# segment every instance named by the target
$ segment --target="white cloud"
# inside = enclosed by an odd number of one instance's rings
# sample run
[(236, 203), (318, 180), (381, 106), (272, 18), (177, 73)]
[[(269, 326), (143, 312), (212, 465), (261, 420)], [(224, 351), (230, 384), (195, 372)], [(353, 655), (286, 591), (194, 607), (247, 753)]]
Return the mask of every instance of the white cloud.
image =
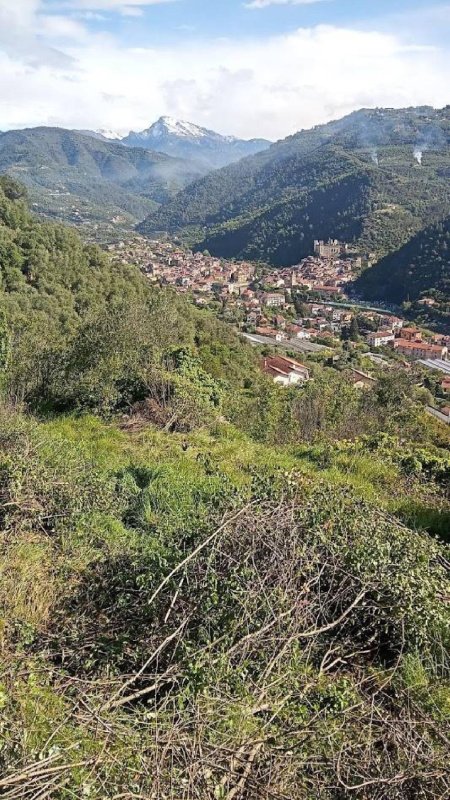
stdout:
[(245, 7), (252, 9), (260, 9), (276, 5), (310, 5), (315, 4), (319, 2), (323, 2), (325, 0), (251, 0), (248, 2), (244, 3)]
[[(43, 13), (42, 0), (0, 0), (0, 52), (9, 55), (16, 63), (32, 65), (37, 68), (46, 64), (63, 69), (72, 64), (72, 59), (64, 52), (55, 46), (55, 42), (60, 39), (64, 40), (77, 38), (85, 32), (82, 25), (64, 16), (53, 15), (49, 16)], [(2, 97), (0, 87), (0, 103)]]
[(20, 3), (15, 0), (1, 0), (0, 5), (0, 19), (4, 25), (9, 25), (14, 29), (18, 27), (26, 28), (33, 19), (40, 6), (40, 0), (20, 0)]
[(103, 14), (93, 11), (86, 10), (86, 11), (81, 10), (79, 11), (74, 11), (72, 14), (74, 17), (88, 21), (104, 21), (108, 18)]
[(60, 15), (41, 15), (37, 21), (36, 32), (42, 37), (52, 40), (81, 40), (88, 37), (88, 32), (81, 22), (66, 16)]
[[(48, 124), (84, 128), (143, 129), (163, 113), (191, 120), (222, 132), (248, 137), (280, 138), (299, 129), (335, 118), (363, 106), (404, 106), (416, 104), (444, 105), (449, 102), (450, 52), (402, 40), (400, 34), (326, 26), (298, 29), (289, 34), (250, 39), (196, 39), (189, 33), (175, 46), (162, 45), (145, 48), (125, 47), (113, 37), (92, 31), (77, 19), (44, 13), (37, 0), (7, 0), (11, 9), (20, 5), (20, 12), (4, 39), (0, 30), (0, 102), (2, 109), (1, 128)], [(1, 13), (6, 0), (0, 0)]]
[(175, 2), (178, 0), (67, 0), (67, 7), (69, 8), (93, 11), (117, 11), (125, 15), (132, 16), (137, 16), (141, 14), (144, 7), (148, 7), (166, 3)]

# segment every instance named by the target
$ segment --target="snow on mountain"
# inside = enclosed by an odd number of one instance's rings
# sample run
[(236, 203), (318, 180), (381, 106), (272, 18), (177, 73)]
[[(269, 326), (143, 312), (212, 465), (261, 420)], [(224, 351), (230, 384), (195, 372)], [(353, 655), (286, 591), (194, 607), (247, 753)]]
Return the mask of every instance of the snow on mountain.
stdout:
[(120, 141), (124, 138), (122, 133), (113, 130), (107, 129), (100, 129), (95, 131), (95, 134), (109, 140), (115, 140)]
[(132, 132), (122, 140), (123, 145), (157, 150), (169, 155), (194, 161), (209, 170), (221, 167), (237, 161), (241, 158), (267, 148), (271, 144), (265, 140), (240, 140), (233, 136), (225, 136), (210, 130), (186, 121), (181, 121), (169, 116), (163, 116), (147, 129), (140, 132)]
[(177, 120), (169, 116), (161, 117), (161, 118), (148, 129), (143, 135), (147, 134), (155, 138), (162, 136), (172, 135), (177, 136), (197, 138), (203, 138), (214, 133), (191, 123)]
[(136, 147), (158, 152), (188, 161), (205, 174), (212, 169), (220, 168), (237, 161), (246, 156), (254, 154), (269, 147), (271, 143), (262, 139), (242, 140), (232, 136), (226, 136), (187, 121), (178, 120), (170, 116), (162, 116), (148, 128), (139, 132), (131, 131), (126, 137), (116, 130), (107, 129), (78, 131), (84, 134), (105, 141), (114, 142), (129, 147)]
[(123, 138), (123, 134), (113, 130), (105, 129), (98, 130), (81, 130), (75, 131), (99, 140), (106, 141), (114, 141), (120, 143)]
[(163, 116), (147, 129), (139, 133), (131, 132), (127, 138), (135, 137), (141, 140), (150, 139), (158, 139), (170, 137), (180, 137), (192, 139), (199, 139), (212, 138), (216, 140), (226, 139), (229, 137), (223, 137), (216, 133), (191, 123), (185, 121), (181, 121), (169, 116)]

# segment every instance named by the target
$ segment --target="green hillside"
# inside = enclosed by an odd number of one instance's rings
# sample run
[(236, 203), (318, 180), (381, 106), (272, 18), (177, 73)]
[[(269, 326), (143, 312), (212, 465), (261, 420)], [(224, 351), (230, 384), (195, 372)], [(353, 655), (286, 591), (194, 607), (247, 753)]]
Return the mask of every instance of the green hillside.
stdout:
[(375, 301), (386, 301), (397, 304), (404, 304), (405, 313), (412, 319), (424, 326), (447, 333), (450, 325), (450, 216), (426, 228), (415, 235), (402, 247), (382, 259), (370, 269), (365, 271), (354, 283), (354, 289), (357, 295)]
[(356, 283), (355, 289), (369, 299), (385, 299), (398, 303), (408, 300), (413, 302), (425, 294), (444, 299), (450, 300), (450, 216), (438, 223), (428, 227), (419, 233), (400, 249), (380, 261), (372, 268), (364, 273)]
[(78, 224), (110, 223), (114, 229), (112, 220), (117, 217), (116, 225), (125, 224), (130, 226), (201, 174), (196, 168), (180, 160), (165, 155), (136, 148), (125, 148), (119, 144), (100, 140), (72, 131), (56, 128), (34, 128), (0, 134), (0, 173), (6, 173), (19, 180), (28, 188), (35, 210), (53, 218)]
[(146, 234), (167, 231), (217, 255), (261, 258), (276, 265), (287, 265), (310, 253), (314, 239), (339, 236), (381, 256), (398, 248), (431, 221), (440, 219), (448, 210), (450, 202), (450, 108), (438, 111), (423, 109), (365, 111), (357, 112), (338, 122), (301, 132), (272, 146), (269, 150), (218, 171), (191, 185), (148, 217), (139, 229)]
[(145, 800), (165, 798), (209, 800), (435, 800), (449, 795), (448, 728), (450, 717), (449, 498), (450, 430), (424, 413), (425, 392), (410, 373), (380, 372), (374, 390), (361, 393), (342, 373), (315, 359), (308, 363), (313, 381), (287, 390), (261, 372), (258, 353), (208, 311), (195, 309), (184, 297), (149, 285), (136, 269), (114, 264), (96, 246), (83, 244), (74, 230), (38, 221), (28, 212), (23, 189), (9, 178), (0, 178), (0, 737), (0, 796), (6, 800)]

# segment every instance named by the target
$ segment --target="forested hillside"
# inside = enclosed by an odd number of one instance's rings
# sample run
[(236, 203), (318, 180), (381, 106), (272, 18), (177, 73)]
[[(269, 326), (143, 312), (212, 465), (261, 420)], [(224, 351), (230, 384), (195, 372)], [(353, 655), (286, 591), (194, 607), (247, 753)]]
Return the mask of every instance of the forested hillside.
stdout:
[(431, 221), (438, 220), (447, 212), (450, 201), (450, 113), (448, 108), (439, 111), (420, 109), (360, 111), (340, 121), (299, 133), (274, 145), (268, 150), (217, 172), (191, 185), (147, 218), (140, 228), (142, 232), (152, 234), (158, 231), (170, 231), (217, 255), (262, 258), (276, 265), (293, 263), (311, 252), (314, 238), (325, 238), (330, 235), (357, 242), (361, 248), (381, 256), (399, 248), (413, 235)]
[[(67, 227), (39, 223), (30, 215), (24, 201), (24, 191), (8, 178), (0, 178), (0, 254), (2, 270), (3, 305), (8, 319), (10, 350), (8, 377), (10, 391), (14, 400), (30, 402), (35, 407), (75, 408), (79, 407), (126, 408), (128, 403), (144, 397), (147, 392), (147, 371), (162, 367), (162, 358), (184, 347), (194, 347), (197, 323), (193, 310), (172, 292), (151, 291), (137, 269), (124, 266), (111, 267), (106, 255), (94, 245), (84, 245), (76, 232)], [(252, 350), (239, 352), (235, 340), (233, 360), (239, 364)], [(224, 328), (223, 338), (225, 351), (228, 329)], [(228, 373), (232, 378), (234, 371), (230, 363)]]
[(99, 140), (84, 134), (59, 128), (46, 127), (0, 133), (0, 173), (7, 173), (27, 186), (36, 210), (57, 219), (78, 223), (110, 222), (116, 216), (121, 217), (122, 224), (127, 222), (129, 226), (143, 218), (147, 212), (169, 198), (193, 179), (203, 174), (202, 170), (179, 159), (137, 148), (126, 148), (117, 143)]
[(374, 267), (364, 273), (357, 282), (355, 288), (369, 299), (385, 299), (398, 303), (408, 300), (415, 301), (423, 294), (450, 300), (450, 217), (447, 216), (443, 221), (428, 227), (415, 236), (402, 248), (383, 259)]
[(449, 544), (450, 431), (423, 413), (426, 392), (407, 373), (381, 373), (374, 391), (361, 392), (340, 372), (317, 359), (309, 364), (313, 380), (301, 388), (282, 389), (260, 371), (259, 356), (228, 327), (171, 292), (151, 287), (134, 267), (112, 266), (104, 252), (83, 244), (73, 230), (37, 222), (27, 210), (24, 190), (8, 178), (0, 178), (0, 390), (1, 547), (0, 551), (0, 795), (7, 800), (186, 798), (229, 800), (435, 800), (449, 793), (448, 726), (450, 719), (450, 557)]

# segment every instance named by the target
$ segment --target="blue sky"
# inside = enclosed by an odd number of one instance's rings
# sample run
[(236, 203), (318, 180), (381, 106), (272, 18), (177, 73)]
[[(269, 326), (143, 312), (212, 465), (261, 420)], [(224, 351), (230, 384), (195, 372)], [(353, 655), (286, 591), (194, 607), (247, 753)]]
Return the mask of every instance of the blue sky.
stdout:
[(450, 102), (450, 2), (425, 3), (421, 0), (371, 0), (208, 0), (0, 0), (0, 100), (3, 116), (0, 129), (41, 124), (126, 130), (146, 127), (162, 114), (168, 114), (242, 136), (264, 136), (274, 139), (342, 115), (362, 106), (423, 104), (442, 105)]
[[(66, 6), (65, 14), (83, 15), (82, 5), (87, 8), (85, 21), (93, 30), (108, 30), (125, 42), (132, 42), (144, 45), (153, 42), (174, 41), (192, 34), (200, 38), (230, 36), (242, 38), (286, 33), (300, 27), (310, 28), (322, 24), (359, 28), (394, 29), (396, 25), (414, 28), (414, 17), (421, 24), (422, 19), (441, 9), (443, 14), (449, 11), (450, 5), (446, 3), (427, 3), (422, 0), (366, 0), (305, 0), (297, 3), (287, 0), (253, 0), (254, 4), (261, 3), (261, 7), (251, 7), (252, 0), (165, 0), (145, 5), (143, 0), (134, 5), (132, 0), (126, 0), (121, 4), (116, 0), (91, 0), (80, 0), (80, 8), (68, 11), (64, 0), (47, 0), (47, 8), (57, 14)], [(425, 32), (427, 40), (442, 39), (448, 32), (448, 23), (444, 32), (439, 24), (431, 23)]]

